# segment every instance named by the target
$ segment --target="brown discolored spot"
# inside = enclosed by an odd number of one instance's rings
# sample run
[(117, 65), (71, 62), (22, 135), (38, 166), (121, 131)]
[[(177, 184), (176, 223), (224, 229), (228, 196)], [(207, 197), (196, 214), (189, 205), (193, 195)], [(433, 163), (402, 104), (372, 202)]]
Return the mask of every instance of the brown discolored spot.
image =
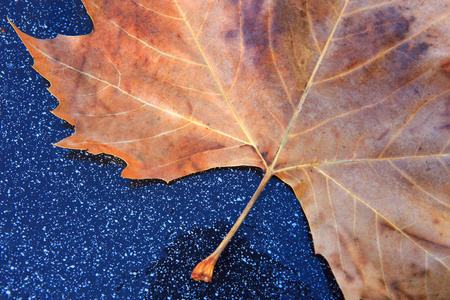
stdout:
[(434, 241), (428, 239), (424, 237), (420, 236), (405, 229), (405, 230), (402, 231), (406, 234), (417, 243), (428, 248), (439, 250), (437, 249), (442, 249), (443, 252), (447, 252), (450, 248), (449, 246), (442, 244), (440, 244)]
[(374, 29), (377, 37), (385, 36), (382, 40), (385, 48), (391, 47), (398, 43), (399, 41), (404, 39), (409, 31), (411, 23), (414, 22), (414, 18), (407, 19), (398, 11), (393, 7), (391, 7), (386, 10), (380, 10), (375, 13), (374, 16), (377, 20), (374, 24)]
[(383, 228), (389, 230), (395, 230), (393, 231), (398, 230), (389, 223), (385, 222), (381, 223), (380, 221), (379, 225)]
[(346, 272), (344, 268), (344, 274), (346, 278), (349, 282), (353, 282), (355, 279), (354, 277), (350, 275), (347, 271)]
[(294, 186), (294, 189), (296, 194), (298, 198), (299, 199), (300, 199), (306, 194), (309, 189), (309, 184), (302, 180), (299, 183)]
[(203, 170), (202, 167), (202, 166), (204, 163), (205, 162), (197, 159), (193, 160), (190, 156), (189, 161), (191, 163), (193, 170), (195, 170), (197, 172)]
[(257, 0), (248, 5), (244, 2), (242, 7), (244, 19), (242, 29), (245, 46), (249, 48), (259, 48), (263, 46), (268, 44), (268, 34), (265, 29), (267, 25), (266, 13), (262, 13), (263, 9), (264, 1)]
[(261, 154), (265, 161), (268, 161), (268, 157), (269, 153), (268, 151), (264, 152), (261, 152)]
[(225, 37), (227, 40), (234, 39), (238, 36), (239, 32), (238, 30), (230, 30), (225, 33)]
[(188, 114), (191, 115), (192, 115), (193, 109), (192, 105), (191, 103), (187, 101), (186, 103), (187, 109)]
[(395, 291), (397, 294), (400, 289), (397, 281), (393, 281), (391, 282), (390, 283), (391, 290)]
[(320, 220), (324, 220), (326, 219), (326, 215), (325, 212), (321, 211), (319, 211), (318, 215), (318, 219)]
[(440, 130), (450, 130), (450, 124), (445, 124), (443, 125), (442, 125), (439, 127), (437, 128)]
[(378, 141), (382, 139), (389, 133), (389, 129), (387, 129), (378, 137), (377, 141), (378, 139)]
[(225, 147), (223, 144), (214, 144), (216, 145), (212, 145), (208, 147), (203, 148), (207, 151), (222, 149)]
[(384, 287), (385, 285), (386, 287), (386, 283), (384, 279), (382, 278), (378, 278), (378, 281), (380, 285)]
[(399, 299), (423, 299), (423, 295), (412, 295), (406, 288), (402, 287), (400, 282), (396, 281), (391, 281), (389, 284), (389, 289), (391, 292), (391, 297)]
[(419, 44), (414, 46), (411, 50), (410, 52), (413, 56), (415, 58), (424, 54), (428, 49), (428, 48), (432, 46), (433, 45), (425, 42), (423, 42)]
[(440, 69), (441, 73), (445, 75), (446, 77), (450, 78), (450, 59), (448, 59), (442, 63), (440, 67)]
[(404, 55), (397, 57), (398, 63), (402, 68), (407, 69), (410, 65), (419, 60), (421, 56), (425, 55), (427, 51), (427, 50), (433, 45), (425, 42), (415, 43), (417, 44), (405, 42), (403, 43), (397, 47), (398, 51), (404, 54)]
[(346, 66), (345, 67), (343, 70), (344, 72), (350, 70), (351, 70), (363, 64), (365, 62), (362, 59), (358, 58), (356, 59)]
[(312, 62), (311, 58), (314, 53), (310, 44), (311, 27), (306, 13), (307, 5), (306, 1), (302, 3), (298, 1), (278, 1), (271, 12), (272, 28), (271, 27), (274, 49), (282, 49), (286, 50), (283, 54), (288, 60), (294, 72), (295, 92), (299, 93), (304, 89), (305, 74)]
[(410, 265), (410, 276), (416, 276), (420, 277), (424, 275), (425, 275), (426, 272), (423, 268), (416, 264), (417, 263), (412, 262)]

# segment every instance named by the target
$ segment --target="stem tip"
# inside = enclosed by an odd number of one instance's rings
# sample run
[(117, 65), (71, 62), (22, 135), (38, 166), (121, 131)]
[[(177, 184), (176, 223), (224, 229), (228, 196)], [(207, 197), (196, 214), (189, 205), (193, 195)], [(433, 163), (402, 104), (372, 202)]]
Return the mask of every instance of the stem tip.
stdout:
[(212, 254), (199, 263), (197, 265), (192, 272), (191, 275), (192, 278), (197, 281), (201, 280), (207, 282), (211, 282), (215, 265), (218, 258), (218, 255)]

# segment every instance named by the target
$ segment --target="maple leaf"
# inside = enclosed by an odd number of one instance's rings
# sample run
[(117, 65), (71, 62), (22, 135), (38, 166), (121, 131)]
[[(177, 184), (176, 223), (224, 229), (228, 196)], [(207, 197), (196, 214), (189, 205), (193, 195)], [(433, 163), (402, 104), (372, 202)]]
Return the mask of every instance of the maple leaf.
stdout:
[(308, 218), (317, 252), (326, 257), (346, 298), (350, 299), (415, 298), (445, 299), (450, 297), (449, 259), (450, 255), (449, 181), (450, 147), (449, 113), (450, 59), (448, 54), (450, 35), (449, 1), (299, 1), (171, 1), (149, 0), (112, 2), (104, 0), (84, 0), (85, 7), (95, 23), (93, 33), (80, 37), (59, 36), (53, 40), (40, 40), (18, 33), (35, 59), (35, 68), (52, 83), (49, 90), (61, 101), (54, 113), (75, 126), (75, 134), (59, 142), (58, 146), (114, 155), (127, 161), (123, 176), (133, 178), (159, 178), (167, 181), (214, 167), (249, 165), (261, 168), (266, 174), (240, 218), (217, 250), (194, 270), (193, 277), (210, 281), (214, 263), (272, 176), (277, 176), (292, 187)]

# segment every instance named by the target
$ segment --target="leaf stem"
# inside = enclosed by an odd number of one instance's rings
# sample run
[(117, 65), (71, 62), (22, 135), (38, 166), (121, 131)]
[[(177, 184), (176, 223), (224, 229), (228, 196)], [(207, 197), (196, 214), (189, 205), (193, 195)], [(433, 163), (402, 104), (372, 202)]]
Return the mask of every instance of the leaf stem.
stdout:
[(209, 283), (212, 279), (214, 267), (217, 260), (230, 241), (241, 225), (255, 203), (261, 193), (269, 181), (273, 174), (270, 169), (264, 176), (257, 189), (237, 220), (226, 236), (212, 254), (198, 264), (194, 269), (191, 276), (195, 281), (202, 280)]

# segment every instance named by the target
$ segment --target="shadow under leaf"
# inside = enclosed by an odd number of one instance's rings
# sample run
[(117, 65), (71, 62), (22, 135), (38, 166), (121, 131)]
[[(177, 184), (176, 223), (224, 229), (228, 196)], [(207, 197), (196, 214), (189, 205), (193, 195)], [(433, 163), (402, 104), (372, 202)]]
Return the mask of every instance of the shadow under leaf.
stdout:
[[(204, 228), (195, 227), (186, 234), (180, 236), (164, 250), (165, 255), (146, 269), (138, 272), (132, 272), (133, 276), (125, 279), (116, 290), (118, 296), (127, 285), (142, 284), (140, 296), (145, 299), (323, 299), (323, 295), (316, 294), (312, 287), (302, 279), (302, 275), (295, 270), (280, 263), (268, 254), (256, 250), (242, 234), (238, 232), (223, 253), (216, 264), (213, 281), (209, 283), (195, 281), (189, 276), (192, 270), (198, 262), (210, 254), (221, 240), (223, 234), (227, 232), (227, 227), (216, 222), (212, 227)], [(343, 299), (337, 283), (329, 281), (330, 299)]]

